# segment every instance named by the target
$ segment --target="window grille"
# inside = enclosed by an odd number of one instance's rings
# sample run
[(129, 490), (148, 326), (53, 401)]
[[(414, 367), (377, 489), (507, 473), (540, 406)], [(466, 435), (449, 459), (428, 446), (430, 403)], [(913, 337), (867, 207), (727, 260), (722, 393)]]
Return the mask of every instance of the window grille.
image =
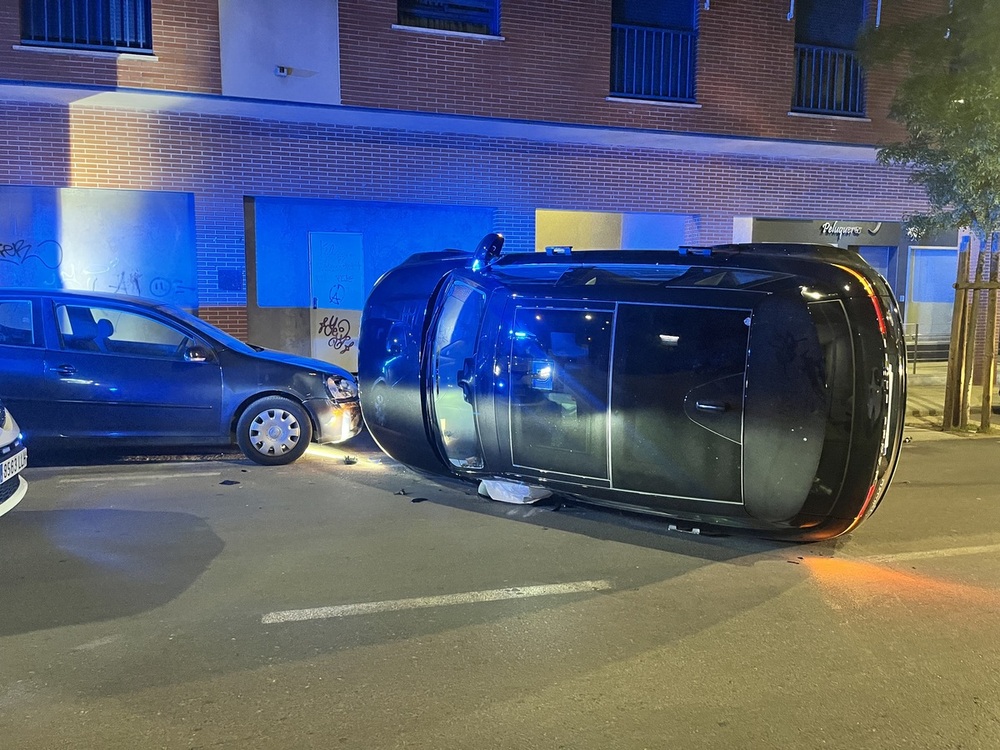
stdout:
[(795, 44), (795, 86), (792, 107), (793, 111), (822, 114), (864, 117), (866, 110), (864, 72), (853, 51), (834, 48)]
[(499, 0), (456, 0), (452, 2), (445, 0), (398, 0), (398, 23), (402, 25), (485, 35), (499, 35)]
[(864, 72), (855, 54), (857, 36), (865, 21), (865, 0), (798, 0), (795, 18), (795, 86), (791, 110), (800, 112), (857, 117), (864, 117), (866, 110)]
[(27, 44), (125, 52), (152, 52), (150, 8), (151, 0), (22, 0), (21, 6), (22, 42)]
[(681, 102), (695, 102), (697, 32), (619, 24), (612, 24), (611, 95)]

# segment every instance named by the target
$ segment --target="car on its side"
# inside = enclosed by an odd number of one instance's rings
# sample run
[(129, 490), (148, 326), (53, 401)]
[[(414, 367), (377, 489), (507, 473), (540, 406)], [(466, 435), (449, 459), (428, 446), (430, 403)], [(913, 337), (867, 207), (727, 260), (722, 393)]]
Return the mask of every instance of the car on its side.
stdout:
[(19, 427), (8, 409), (0, 401), (0, 516), (10, 511), (20, 502), (26, 493), (27, 484), (21, 473), (27, 466), (27, 449), (23, 442)]
[(875, 510), (888, 488), (900, 450), (905, 409), (905, 356), (898, 307), (886, 282), (854, 251), (828, 246), (780, 244), (737, 244), (663, 251), (570, 251), (501, 254), (503, 238), (493, 233), (472, 253), (451, 250), (416, 255), (378, 280), (365, 303), (359, 339), (359, 378), (363, 414), (372, 437), (387, 454), (424, 473), (464, 478), (486, 488), (523, 487), (525, 495), (545, 490), (587, 502), (666, 516), (681, 529), (739, 527), (790, 541), (830, 538), (854, 529)]
[(88, 448), (108, 445), (118, 449), (238, 446), (249, 459), (264, 465), (287, 464), (299, 458), (311, 442), (338, 443), (356, 436), (362, 428), (356, 381), (350, 372), (326, 362), (250, 346), (177, 307), (121, 295), (58, 290), (0, 289), (0, 398), (15, 411), (31, 446)]

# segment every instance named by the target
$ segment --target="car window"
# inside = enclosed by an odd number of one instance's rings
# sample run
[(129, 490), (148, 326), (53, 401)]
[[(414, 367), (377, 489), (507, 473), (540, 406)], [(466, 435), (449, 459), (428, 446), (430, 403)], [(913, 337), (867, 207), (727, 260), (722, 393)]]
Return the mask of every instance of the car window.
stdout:
[(512, 458), (515, 465), (542, 468), (588, 477), (607, 478), (607, 408), (613, 314), (609, 311), (539, 308), (520, 308), (515, 311), (510, 360), (510, 401)]
[(31, 300), (2, 300), (0, 304), (0, 345), (31, 346), (36, 343), (32, 322), (33, 318)]
[(57, 319), (63, 349), (169, 359), (183, 359), (185, 350), (194, 342), (186, 333), (147, 316), (126, 310), (78, 305), (59, 305), (57, 309)]

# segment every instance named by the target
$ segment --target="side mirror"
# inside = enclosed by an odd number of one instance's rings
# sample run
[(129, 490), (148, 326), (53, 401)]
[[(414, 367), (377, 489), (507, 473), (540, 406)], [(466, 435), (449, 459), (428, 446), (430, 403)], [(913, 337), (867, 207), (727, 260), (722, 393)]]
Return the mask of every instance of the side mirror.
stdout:
[(475, 251), (472, 269), (476, 271), (484, 270), (490, 266), (500, 257), (504, 241), (503, 235), (498, 233), (488, 233), (480, 242)]
[(211, 358), (210, 353), (202, 346), (195, 345), (187, 348), (184, 353), (184, 360), (191, 362), (206, 362)]

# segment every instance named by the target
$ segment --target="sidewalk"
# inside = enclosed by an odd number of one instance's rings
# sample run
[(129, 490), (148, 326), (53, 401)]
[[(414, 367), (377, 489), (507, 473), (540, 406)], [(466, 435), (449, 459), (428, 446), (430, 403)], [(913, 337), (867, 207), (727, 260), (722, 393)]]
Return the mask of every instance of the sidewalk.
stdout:
[[(947, 366), (947, 362), (917, 362), (915, 367), (911, 362), (907, 369), (907, 397), (905, 426), (941, 431), (943, 423), (943, 411)], [(973, 386), (971, 393), (970, 426), (969, 436), (975, 436), (980, 421), (982, 390), (981, 386)], [(994, 431), (1000, 433), (1000, 415), (994, 415)], [(996, 406), (1000, 406), (1000, 394), (994, 394)], [(960, 437), (960, 433), (952, 433)]]
[(941, 430), (943, 421), (943, 411), (947, 366), (947, 362), (917, 362), (916, 366), (909, 362), (907, 369), (907, 397), (905, 425), (929, 428)]

